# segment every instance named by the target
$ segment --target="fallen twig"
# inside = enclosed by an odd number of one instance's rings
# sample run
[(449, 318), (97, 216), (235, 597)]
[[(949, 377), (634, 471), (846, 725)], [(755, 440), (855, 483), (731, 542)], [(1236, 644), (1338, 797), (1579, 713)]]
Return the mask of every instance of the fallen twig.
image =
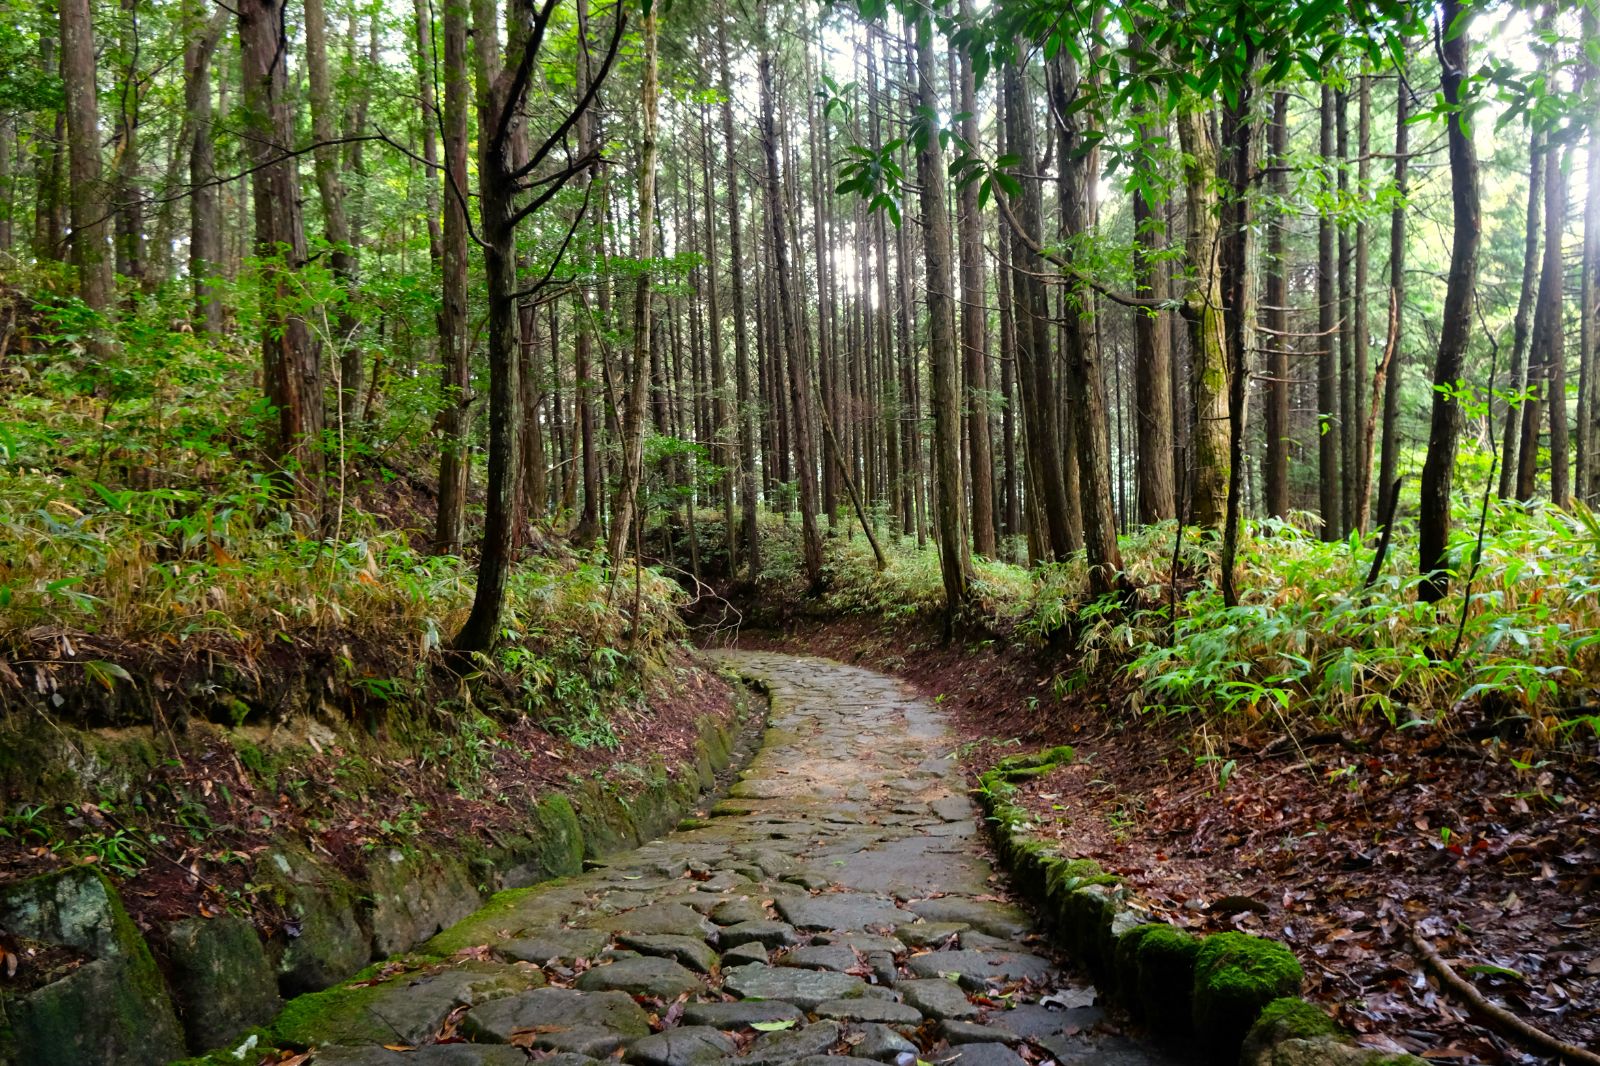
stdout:
[(1600, 1066), (1600, 1055), (1565, 1041), (1531, 1024), (1515, 1014), (1489, 1001), (1472, 983), (1455, 972), (1432, 945), (1412, 927), (1409, 931), (1409, 939), (1423, 965), (1449, 990), (1466, 1002), (1471, 1009), (1503, 1034), (1516, 1038), (1569, 1062)]

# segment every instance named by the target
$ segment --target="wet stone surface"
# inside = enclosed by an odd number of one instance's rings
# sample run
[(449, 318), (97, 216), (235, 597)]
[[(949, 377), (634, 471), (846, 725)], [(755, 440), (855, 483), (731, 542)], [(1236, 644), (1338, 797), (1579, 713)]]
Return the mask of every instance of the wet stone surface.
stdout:
[[(1174, 1066), (1178, 1062), (1117, 1034), (1094, 1007), (1094, 990), (1058, 967), (1025, 913), (1003, 902), (979, 834), (978, 811), (968, 798), (939, 711), (888, 677), (818, 658), (729, 650), (718, 658), (773, 693), (773, 713), (763, 746), (733, 787), (689, 828), (607, 861), (581, 876), (508, 895), (444, 935), (452, 950), (469, 943), (446, 967), (504, 968), (506, 995), (440, 1001), (438, 1017), (420, 1017), (404, 980), (364, 992), (377, 1017), (404, 1011), (407, 1031), (427, 1030), (457, 1041), (405, 1053), (409, 1064), (507, 1064), (527, 1053), (560, 1066), (611, 1058), (647, 1066), (820, 1066), (821, 1062), (912, 1065), (917, 1058), (962, 1066), (1103, 1063), (1119, 1066)], [(323, 1047), (311, 1062), (357, 1066), (400, 1059), (383, 1047)]]

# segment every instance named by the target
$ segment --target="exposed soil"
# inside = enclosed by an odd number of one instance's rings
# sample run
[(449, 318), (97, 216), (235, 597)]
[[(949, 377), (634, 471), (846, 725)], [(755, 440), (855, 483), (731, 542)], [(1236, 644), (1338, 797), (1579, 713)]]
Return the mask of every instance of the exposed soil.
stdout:
[[(625, 771), (660, 759), (670, 766), (692, 761), (701, 716), (730, 717), (736, 706), (726, 681), (679, 652), (657, 674), (638, 709), (616, 711), (610, 719), (618, 742), (615, 747), (581, 747), (554, 735), (529, 718), (500, 723), (498, 734), (481, 738), (470, 778), (435, 745), (384, 739), (384, 731), (359, 749), (312, 741), (273, 765), (269, 776), (248, 768), (218, 728), (196, 721), (185, 731), (159, 730), (153, 740), (166, 759), (139, 785), (136, 800), (110, 810), (93, 803), (51, 807), (25, 826), (15, 815), (28, 807), (28, 797), (7, 797), (8, 832), (0, 833), (0, 883), (77, 862), (101, 862), (117, 882), (129, 912), (144, 931), (195, 913), (210, 916), (230, 908), (247, 912), (265, 935), (280, 932), (287, 918), (249, 888), (255, 857), (283, 839), (295, 839), (349, 873), (357, 871), (373, 847), (457, 848), (468, 839), (492, 845), (523, 830), (529, 804), (570, 788), (575, 780), (603, 772), (624, 794), (645, 781)], [(132, 862), (102, 843), (122, 830), (134, 853)]]
[(1090, 857), (1125, 877), (1161, 917), (1185, 927), (1269, 932), (1292, 945), (1307, 970), (1307, 996), (1322, 1002), (1366, 1042), (1444, 1062), (1528, 1063), (1543, 1061), (1483, 1026), (1427, 976), (1407, 945), (1411, 926), (1490, 998), (1535, 1025), (1584, 1047), (1600, 1044), (1600, 770), (1591, 754), (1532, 749), (1513, 734), (1452, 715), (1454, 727), (1377, 732), (1363, 738), (1305, 730), (1291, 741), (1280, 722), (1239, 720), (1225, 735), (1192, 722), (1130, 713), (1121, 677), (1060, 696), (1056, 679), (1073, 664), (1063, 651), (1031, 652), (1000, 641), (942, 644), (932, 628), (853, 618), (789, 634), (745, 634), (742, 646), (804, 650), (893, 671), (945, 706), (966, 742), (962, 757), (974, 773), (1016, 749), (1071, 742), (1080, 760), (1024, 787), (1020, 801), (1035, 813), (1041, 832), (1061, 839), (1063, 853)]

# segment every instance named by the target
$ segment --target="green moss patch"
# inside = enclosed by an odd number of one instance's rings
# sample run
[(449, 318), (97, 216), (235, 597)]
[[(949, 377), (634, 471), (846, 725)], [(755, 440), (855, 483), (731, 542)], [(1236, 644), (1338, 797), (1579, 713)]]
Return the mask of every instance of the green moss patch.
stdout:
[(1304, 973), (1291, 951), (1279, 942), (1228, 931), (1204, 939), (1195, 958), (1192, 1011), (1194, 1029), (1214, 1058), (1219, 1061), (1235, 1057), (1248, 1031), (1269, 1004), (1278, 999), (1298, 994)]

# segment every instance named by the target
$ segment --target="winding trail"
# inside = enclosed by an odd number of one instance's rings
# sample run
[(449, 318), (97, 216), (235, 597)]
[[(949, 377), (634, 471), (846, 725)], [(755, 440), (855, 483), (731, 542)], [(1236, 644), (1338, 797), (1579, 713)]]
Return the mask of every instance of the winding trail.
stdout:
[(311, 1060), (319, 1066), (513, 1066), (533, 1047), (553, 1066), (580, 1066), (617, 1054), (641, 1066), (707, 1066), (725, 1060), (745, 1066), (822, 1066), (822, 1062), (1010, 1066), (1037, 1063), (1167, 1066), (1175, 1061), (1108, 1030), (1095, 1004), (1094, 988), (1056, 967), (1026, 914), (1001, 900), (940, 712), (890, 677), (818, 658), (759, 652), (716, 652), (725, 664), (768, 688), (774, 701), (763, 748), (708, 818), (572, 879), (515, 894), (441, 935), (438, 949), (483, 945), (452, 964), (398, 977), (374, 990), (366, 1006), (402, 1043), (427, 1045), (441, 1026), (472, 1043), (436, 1044), (397, 1054), (380, 1045), (324, 1047)]

